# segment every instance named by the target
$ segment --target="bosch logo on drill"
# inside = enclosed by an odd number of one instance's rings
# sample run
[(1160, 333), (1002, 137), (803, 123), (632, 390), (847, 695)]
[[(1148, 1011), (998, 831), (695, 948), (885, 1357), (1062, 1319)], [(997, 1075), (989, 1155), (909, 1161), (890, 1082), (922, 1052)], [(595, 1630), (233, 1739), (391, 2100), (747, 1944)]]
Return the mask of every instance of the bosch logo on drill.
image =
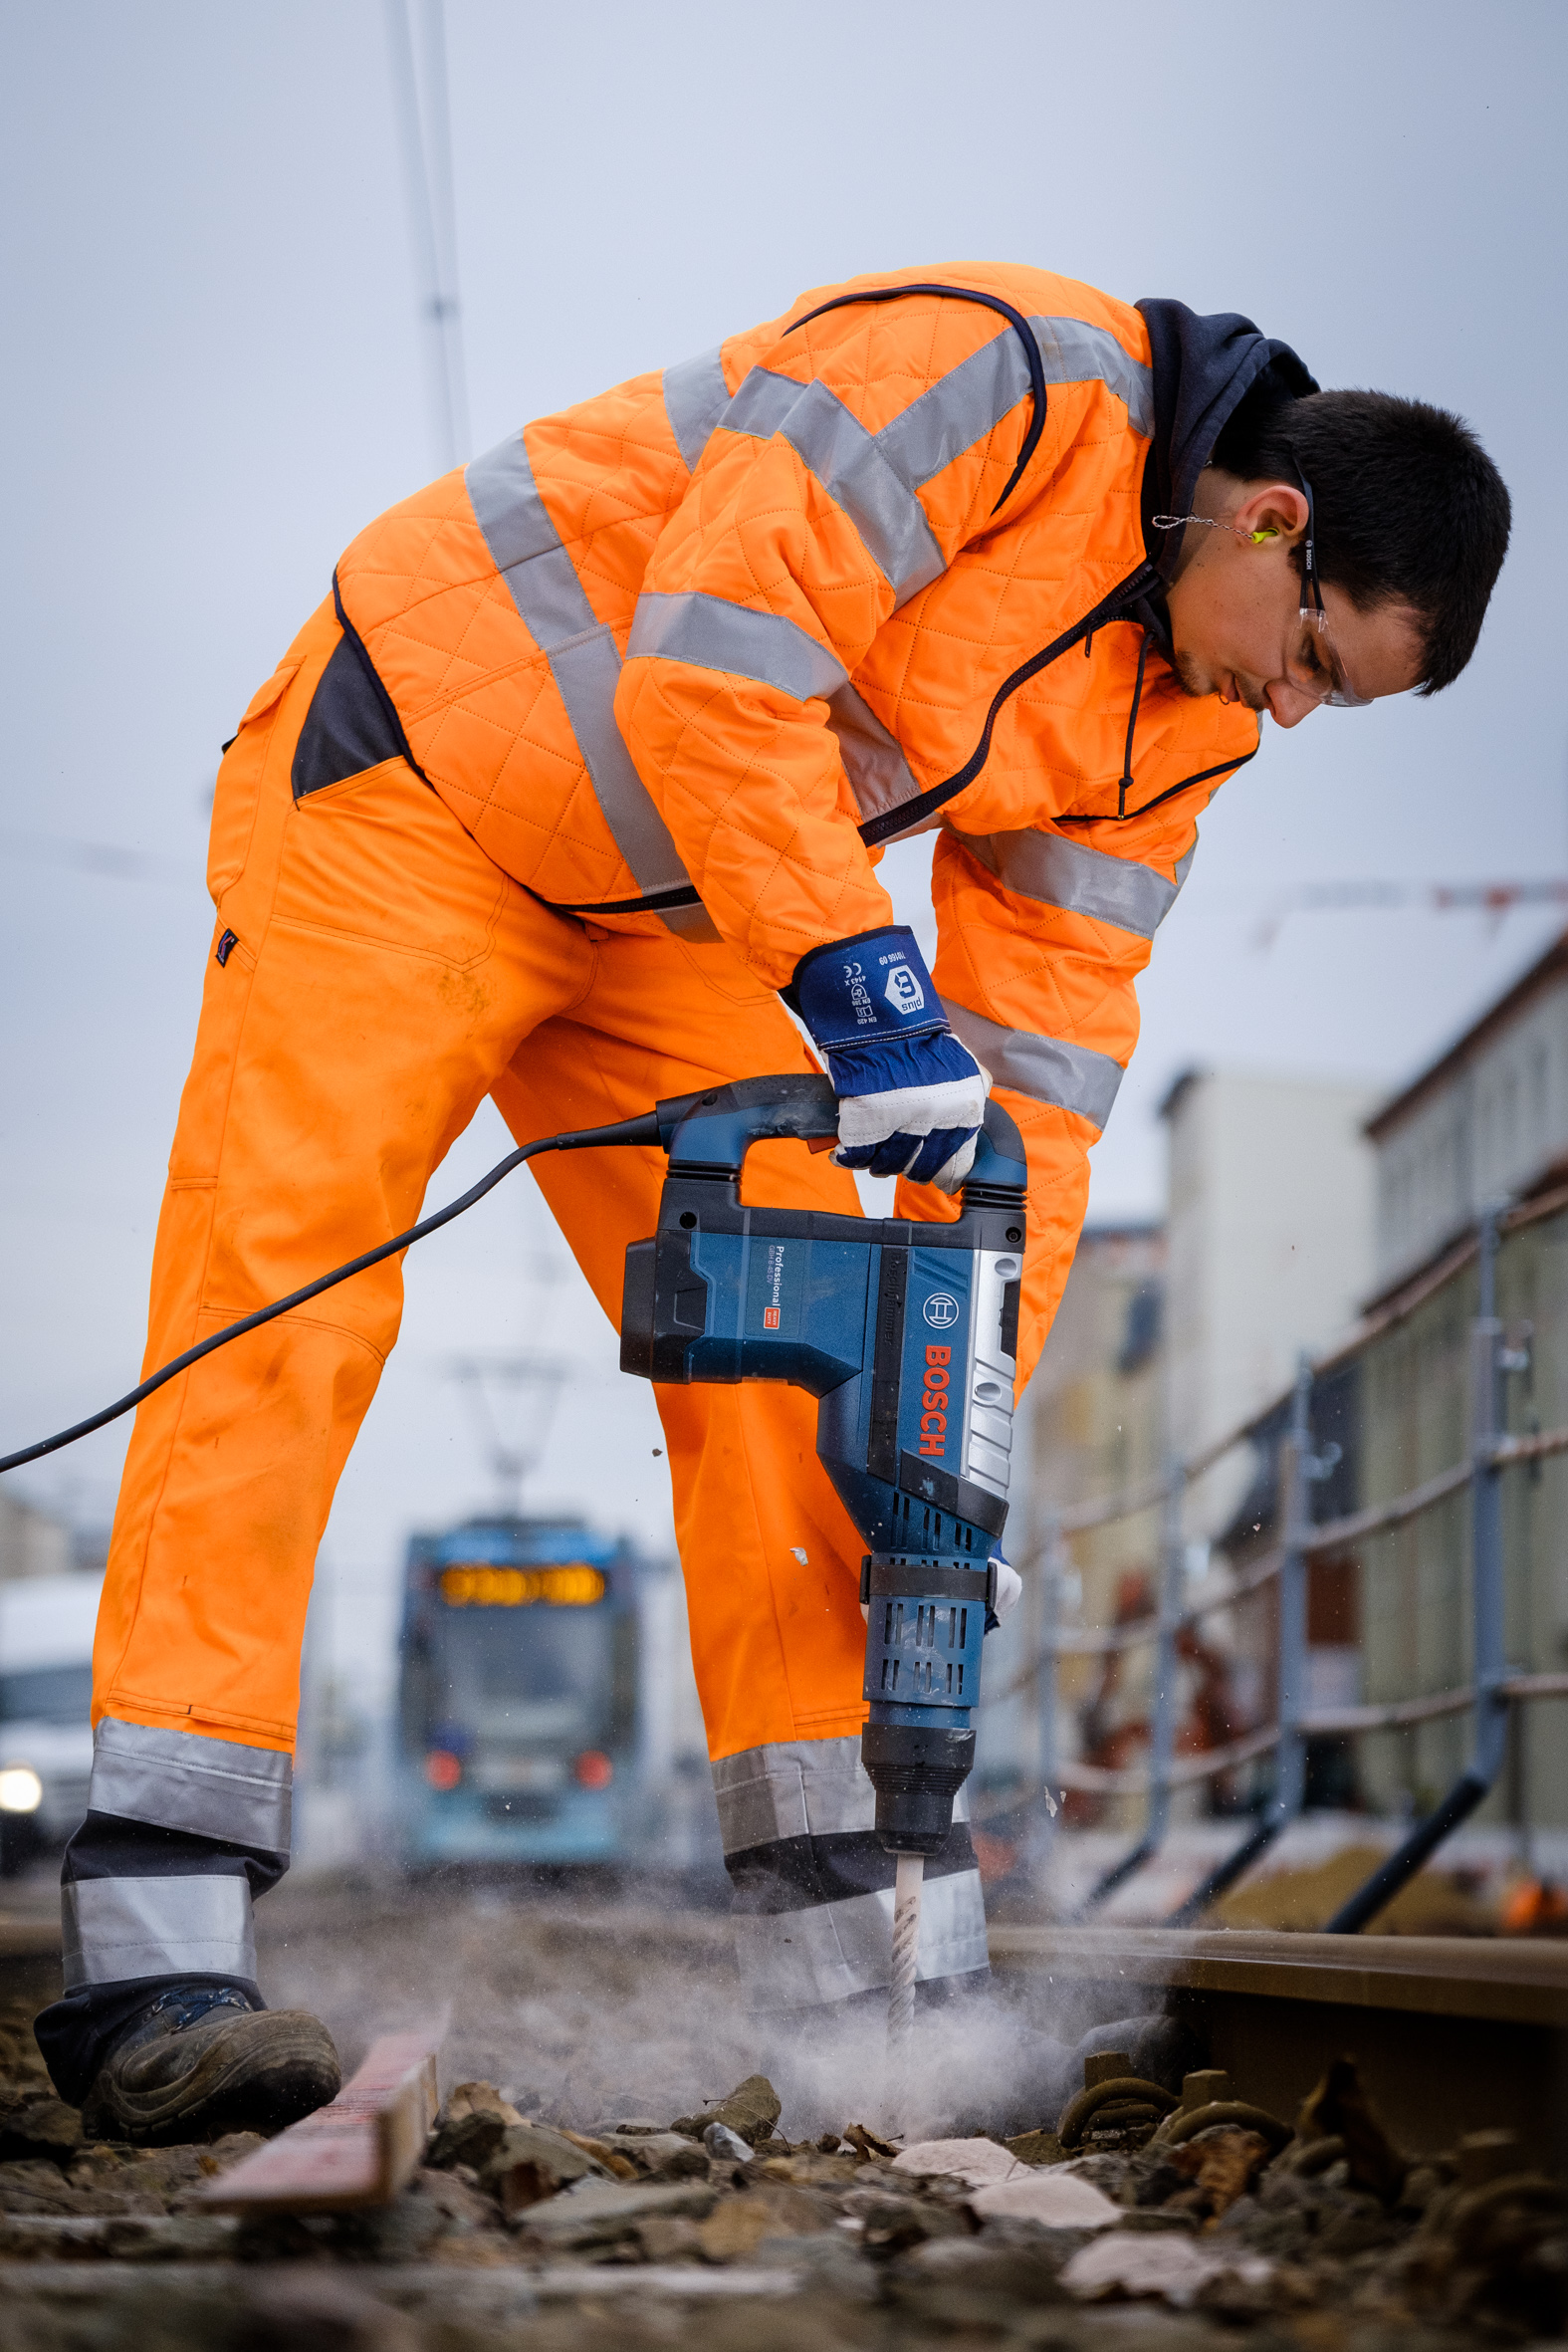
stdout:
[(932, 1328), (941, 1329), (951, 1328), (959, 1319), (960, 1307), (957, 1298), (949, 1292), (936, 1292), (926, 1299), (923, 1309), (924, 1318)]
[(945, 1456), (950, 1382), (951, 1347), (933, 1344), (926, 1347), (924, 1379), (925, 1383), (920, 1424), (919, 1451), (922, 1456), (941, 1459)]

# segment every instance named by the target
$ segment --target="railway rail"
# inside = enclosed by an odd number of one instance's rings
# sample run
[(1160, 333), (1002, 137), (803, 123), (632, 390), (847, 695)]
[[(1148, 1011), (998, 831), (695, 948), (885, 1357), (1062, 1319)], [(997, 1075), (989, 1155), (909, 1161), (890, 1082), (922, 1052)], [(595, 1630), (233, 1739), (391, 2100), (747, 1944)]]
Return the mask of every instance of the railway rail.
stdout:
[(1241, 2094), (1289, 2121), (1334, 2057), (1351, 2054), (1394, 2135), (1412, 2150), (1451, 2144), (1458, 2134), (1501, 2127), (1514, 2131), (1530, 2161), (1560, 2171), (1568, 2161), (1568, 1942), (1157, 1928), (993, 1926), (990, 1939), (993, 1968), (1003, 1977), (1094, 1996), (1107, 2017), (1162, 2006), (1191, 2022), (1208, 2048), (1210, 2063), (1229, 2071)]

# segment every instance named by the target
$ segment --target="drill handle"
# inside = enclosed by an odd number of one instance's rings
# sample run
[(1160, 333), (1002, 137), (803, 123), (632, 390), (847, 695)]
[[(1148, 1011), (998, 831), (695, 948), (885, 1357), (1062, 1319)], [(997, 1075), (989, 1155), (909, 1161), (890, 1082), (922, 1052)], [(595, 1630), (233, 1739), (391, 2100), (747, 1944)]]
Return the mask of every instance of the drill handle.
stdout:
[[(820, 1074), (786, 1073), (734, 1081), (704, 1092), (659, 1101), (656, 1112), (661, 1142), (669, 1154), (671, 1171), (739, 1181), (747, 1151), (756, 1142), (777, 1138), (831, 1139), (837, 1136), (837, 1102), (829, 1078)], [(998, 1194), (1022, 1195), (1027, 1183), (1026, 1157), (1019, 1131), (1008, 1111), (994, 1099), (988, 1102), (974, 1165), (964, 1187), (967, 1207), (992, 1204)]]
[(986, 1206), (1013, 1206), (1014, 1200), (1021, 1211), (1028, 1176), (1025, 1148), (1017, 1126), (1005, 1107), (993, 1098), (988, 1100), (972, 1169), (963, 1186), (965, 1211)]
[(734, 1081), (700, 1093), (657, 1103), (661, 1139), (670, 1155), (671, 1172), (739, 1180), (747, 1150), (756, 1142), (782, 1138), (834, 1138), (837, 1131), (837, 1104), (830, 1081), (821, 1074), (787, 1073)]

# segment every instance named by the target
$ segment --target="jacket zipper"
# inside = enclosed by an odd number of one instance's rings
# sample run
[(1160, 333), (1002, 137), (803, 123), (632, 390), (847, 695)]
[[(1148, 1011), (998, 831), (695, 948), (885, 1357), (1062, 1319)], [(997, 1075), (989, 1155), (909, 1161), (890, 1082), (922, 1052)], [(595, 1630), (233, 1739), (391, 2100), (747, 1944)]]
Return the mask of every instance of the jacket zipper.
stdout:
[(995, 724), (1005, 704), (1022, 685), (1088, 635), (1120, 615), (1117, 608), (1155, 585), (1158, 577), (1154, 566), (1145, 562), (1077, 622), (1015, 669), (1000, 686), (992, 702), (980, 740), (968, 761), (951, 778), (857, 827), (867, 846), (875, 845), (917, 823), (965, 789), (979, 775), (989, 755)]

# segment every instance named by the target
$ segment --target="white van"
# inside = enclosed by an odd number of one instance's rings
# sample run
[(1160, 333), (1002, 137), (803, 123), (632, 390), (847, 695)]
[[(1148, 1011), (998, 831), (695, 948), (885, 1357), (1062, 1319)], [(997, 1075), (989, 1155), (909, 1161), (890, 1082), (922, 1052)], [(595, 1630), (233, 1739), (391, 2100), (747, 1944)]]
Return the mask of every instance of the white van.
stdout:
[(0, 1582), (0, 1872), (11, 1872), (44, 1850), (62, 1848), (86, 1814), (93, 1748), (90, 1721), (93, 1639), (102, 1583), (101, 1573), (61, 1573)]

